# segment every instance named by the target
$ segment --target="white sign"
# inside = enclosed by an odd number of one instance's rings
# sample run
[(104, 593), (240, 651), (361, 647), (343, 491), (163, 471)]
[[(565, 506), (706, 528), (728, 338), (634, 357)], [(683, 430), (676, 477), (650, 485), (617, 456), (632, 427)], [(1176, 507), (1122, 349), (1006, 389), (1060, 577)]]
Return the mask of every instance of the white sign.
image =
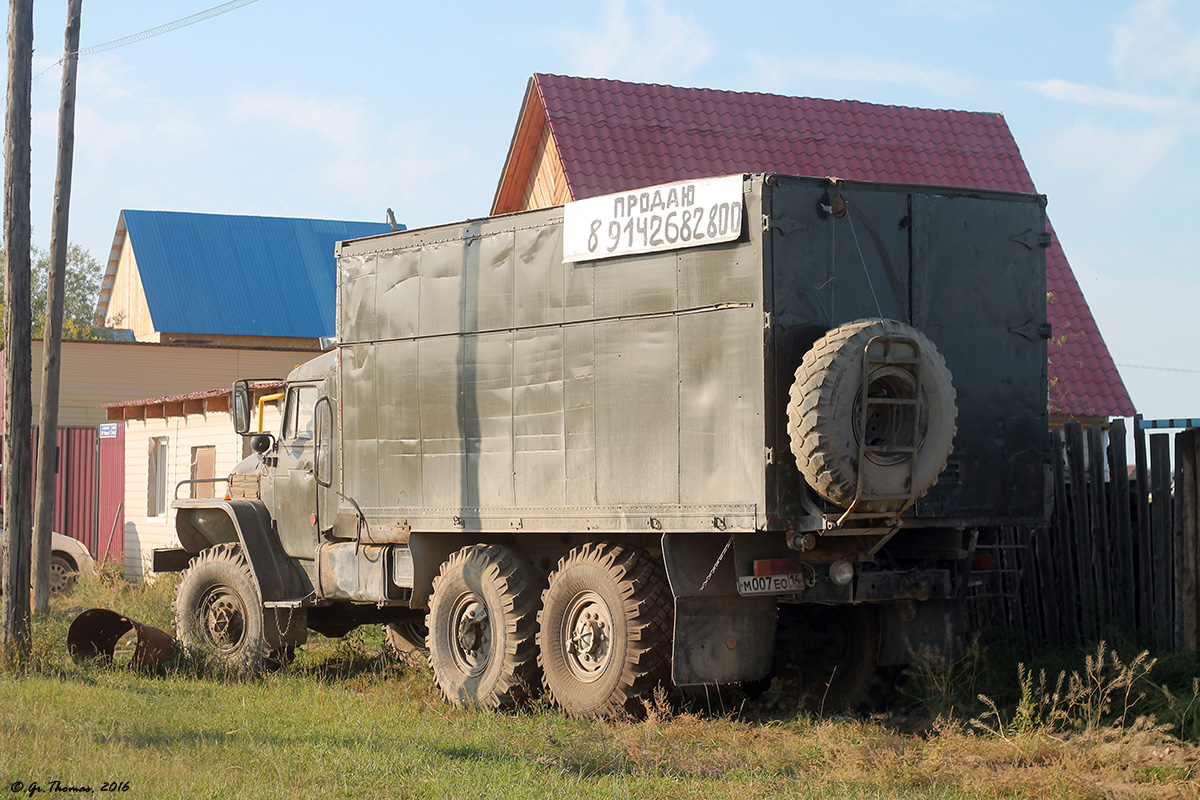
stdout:
[(104, 439), (117, 438), (117, 423), (103, 423), (98, 426), (99, 430), (99, 438)]
[(741, 233), (742, 215), (742, 175), (677, 182), (633, 191), (607, 195), (567, 203), (564, 209), (564, 261), (574, 262), (699, 246), (738, 239)]

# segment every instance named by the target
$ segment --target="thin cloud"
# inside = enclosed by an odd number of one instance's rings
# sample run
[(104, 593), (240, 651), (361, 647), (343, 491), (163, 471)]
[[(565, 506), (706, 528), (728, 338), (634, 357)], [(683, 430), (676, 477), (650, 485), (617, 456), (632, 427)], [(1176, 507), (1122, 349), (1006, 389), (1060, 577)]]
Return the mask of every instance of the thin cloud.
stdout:
[(709, 39), (704, 29), (688, 18), (668, 12), (660, 0), (638, 5), (636, 18), (631, 17), (624, 0), (613, 0), (605, 6), (603, 30), (594, 33), (569, 32), (562, 35), (567, 45), (568, 61), (579, 75), (595, 77), (617, 77), (634, 80), (677, 81), (687, 78), (708, 59), (710, 52)]
[[(1124, 22), (1113, 29), (1113, 42), (1110, 53), (1110, 62), (1118, 79), (1124, 82), (1143, 84), (1169, 84), (1178, 91), (1194, 87), (1200, 79), (1200, 20), (1195, 19), (1195, 5), (1189, 4), (1182, 8), (1173, 0), (1143, 0), (1130, 10)], [(1194, 19), (1188, 20), (1179, 18), (1189, 16)]]
[(1183, 137), (1183, 131), (1175, 126), (1166, 125), (1137, 130), (1126, 130), (1089, 121), (1081, 120), (1055, 133), (1053, 141), (1044, 144), (1047, 161), (1053, 171), (1078, 188), (1087, 187), (1085, 195), (1101, 203), (1100, 198), (1110, 198), (1105, 202), (1112, 204), (1124, 203), (1129, 182), (1152, 173), (1166, 162)]
[[(390, 125), (364, 100), (331, 100), (317, 96), (254, 92), (244, 92), (231, 99), (225, 129), (239, 141), (229, 146), (251, 153), (269, 151), (272, 141), (287, 142), (294, 161), (272, 161), (256, 165), (255, 185), (247, 190), (257, 193), (261, 204), (273, 191), (281, 213), (345, 216), (352, 213), (362, 216), (365, 205), (368, 217), (382, 219), (384, 209), (391, 204), (402, 214), (406, 200), (416, 210), (414, 199), (425, 196), (428, 188), (467, 159), (465, 155), (441, 146), (420, 121)], [(298, 205), (295, 197), (310, 205)]]
[(1200, 106), (1191, 101), (1178, 98), (1146, 95), (1078, 84), (1060, 79), (1049, 79), (1035, 82), (1026, 82), (1021, 85), (1053, 100), (1066, 101), (1101, 109), (1130, 110), (1154, 116), (1200, 118)]

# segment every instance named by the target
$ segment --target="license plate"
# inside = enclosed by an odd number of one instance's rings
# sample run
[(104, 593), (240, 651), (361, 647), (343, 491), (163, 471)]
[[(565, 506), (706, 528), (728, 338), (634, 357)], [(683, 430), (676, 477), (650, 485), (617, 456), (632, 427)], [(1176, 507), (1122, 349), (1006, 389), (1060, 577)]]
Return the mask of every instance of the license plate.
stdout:
[(737, 588), (740, 595), (788, 594), (802, 592), (805, 587), (804, 575), (800, 573), (759, 576), (739, 576), (737, 580)]

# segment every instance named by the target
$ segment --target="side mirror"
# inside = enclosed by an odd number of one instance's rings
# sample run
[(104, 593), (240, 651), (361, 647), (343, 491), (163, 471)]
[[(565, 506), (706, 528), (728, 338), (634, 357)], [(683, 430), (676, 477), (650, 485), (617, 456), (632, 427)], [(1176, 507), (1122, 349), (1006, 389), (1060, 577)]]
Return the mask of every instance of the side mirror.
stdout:
[(270, 452), (274, 444), (274, 438), (271, 434), (263, 433), (256, 433), (250, 437), (250, 446), (252, 451), (261, 456)]
[(240, 380), (233, 383), (232, 398), (232, 415), (236, 434), (243, 435), (249, 432), (250, 425), (250, 411), (251, 407), (248, 381)]

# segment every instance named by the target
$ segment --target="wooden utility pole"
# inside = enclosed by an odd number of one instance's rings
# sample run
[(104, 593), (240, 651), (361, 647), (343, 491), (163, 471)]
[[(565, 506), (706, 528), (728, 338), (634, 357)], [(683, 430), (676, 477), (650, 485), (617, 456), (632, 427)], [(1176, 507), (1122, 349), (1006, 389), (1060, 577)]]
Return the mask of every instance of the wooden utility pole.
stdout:
[(4, 653), (11, 659), (24, 661), (30, 652), (31, 462), (31, 334), (30, 285), (31, 281), (30, 160), (31, 98), (33, 26), (32, 22), (33, 0), (9, 0), (7, 94), (5, 138), (4, 243), (6, 257), (4, 291), (4, 383), (3, 499), (6, 554), (2, 585)]
[(33, 574), (33, 608), (35, 615), (49, 612), (49, 570), (51, 558), (51, 533), (55, 500), (56, 453), (58, 422), (60, 360), (69, 215), (73, 157), (76, 84), (82, 0), (68, 0), (68, 13), (65, 36), (58, 136), (58, 151), (51, 247), (51, 259), (47, 289), (47, 316), (43, 336), (44, 344), (37, 468), (37, 489), (34, 519)]

